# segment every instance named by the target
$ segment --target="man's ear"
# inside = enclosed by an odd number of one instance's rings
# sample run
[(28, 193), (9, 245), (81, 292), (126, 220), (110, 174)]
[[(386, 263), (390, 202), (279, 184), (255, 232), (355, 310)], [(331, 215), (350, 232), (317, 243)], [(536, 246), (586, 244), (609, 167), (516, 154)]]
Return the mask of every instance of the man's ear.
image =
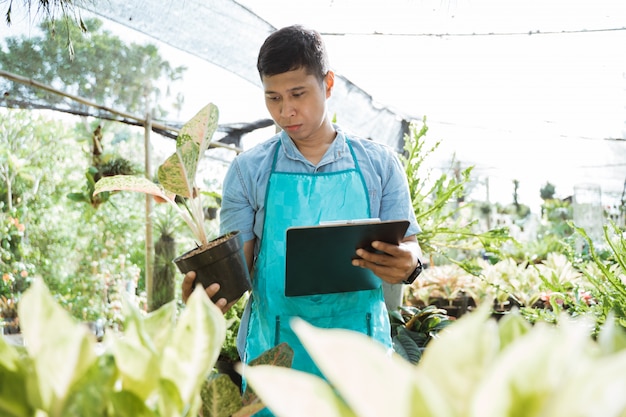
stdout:
[(332, 89), (334, 86), (334, 81), (335, 75), (333, 71), (328, 71), (325, 77), (324, 84), (325, 82), (325, 88), (326, 98), (329, 98), (331, 95)]

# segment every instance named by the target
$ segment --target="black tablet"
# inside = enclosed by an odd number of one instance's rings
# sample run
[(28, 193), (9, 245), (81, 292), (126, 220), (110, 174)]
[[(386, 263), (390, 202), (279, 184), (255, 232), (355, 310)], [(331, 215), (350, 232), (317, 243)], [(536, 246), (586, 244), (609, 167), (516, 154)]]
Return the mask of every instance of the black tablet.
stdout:
[(300, 227), (292, 227), (287, 230), (286, 244), (285, 296), (296, 296), (335, 293), (373, 289), (381, 286), (381, 280), (369, 270), (353, 266), (351, 262), (356, 257), (355, 250), (361, 248), (372, 251), (371, 242), (376, 240), (396, 244), (402, 241), (409, 226), (409, 221), (404, 220), (394, 221), (378, 221), (368, 219), (355, 221), (339, 221), (316, 226)]

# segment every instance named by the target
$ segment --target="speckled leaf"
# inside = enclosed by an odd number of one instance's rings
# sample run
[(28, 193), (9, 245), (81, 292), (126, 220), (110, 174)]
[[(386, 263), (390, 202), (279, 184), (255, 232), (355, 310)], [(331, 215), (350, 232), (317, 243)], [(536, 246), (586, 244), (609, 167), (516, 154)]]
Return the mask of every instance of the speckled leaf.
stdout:
[(202, 109), (180, 129), (179, 137), (186, 134), (190, 137), (199, 145), (200, 153), (201, 155), (207, 150), (213, 135), (218, 125), (219, 112), (217, 107), (212, 103), (210, 103)]
[(167, 200), (172, 198), (171, 194), (168, 195), (164, 189), (158, 185), (144, 177), (127, 175), (115, 175), (117, 176), (104, 177), (95, 183), (94, 195), (104, 192), (119, 191), (135, 191), (160, 197)]
[(202, 409), (202, 417), (229, 417), (243, 406), (239, 388), (234, 384), (229, 376), (225, 374), (217, 374), (208, 379), (204, 385), (201, 394), (203, 402)]
[(242, 408), (232, 415), (232, 417), (251, 417), (255, 415), (255, 414), (265, 408), (265, 405), (259, 402), (258, 403), (247, 405)]
[(263, 364), (286, 367), (291, 367), (293, 361), (293, 357), (294, 353), (292, 348), (286, 343), (280, 343), (280, 344), (264, 352), (259, 356), (251, 361), (250, 360), (250, 365), (259, 365)]
[(219, 115), (217, 107), (213, 104), (208, 104), (182, 127), (177, 138), (176, 152), (167, 159), (158, 169), (158, 175), (159, 181), (165, 189), (179, 195), (189, 198), (193, 196), (198, 163), (208, 148), (213, 134), (217, 128)]
[[(264, 352), (259, 356), (251, 361), (250, 361), (249, 365), (253, 366), (260, 365), (271, 365), (283, 367), (291, 367), (294, 353), (292, 348), (286, 343), (282, 343)], [(247, 405), (251, 404), (258, 399), (252, 388), (248, 387), (244, 393), (243, 398), (243, 403)]]
[(176, 153), (170, 156), (158, 169), (158, 178), (161, 185), (167, 190), (173, 193), (189, 198), (193, 193), (195, 177), (200, 154), (200, 148), (198, 144), (189, 138), (183, 140), (181, 146), (177, 145)]

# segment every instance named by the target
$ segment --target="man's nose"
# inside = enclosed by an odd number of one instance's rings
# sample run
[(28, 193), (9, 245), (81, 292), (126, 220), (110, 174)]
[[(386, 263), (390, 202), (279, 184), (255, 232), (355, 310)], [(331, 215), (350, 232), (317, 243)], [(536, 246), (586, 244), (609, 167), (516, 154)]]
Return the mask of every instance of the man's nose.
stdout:
[(281, 116), (284, 117), (291, 117), (295, 115), (296, 111), (295, 105), (294, 104), (292, 100), (287, 99), (283, 101), (283, 104), (281, 108)]

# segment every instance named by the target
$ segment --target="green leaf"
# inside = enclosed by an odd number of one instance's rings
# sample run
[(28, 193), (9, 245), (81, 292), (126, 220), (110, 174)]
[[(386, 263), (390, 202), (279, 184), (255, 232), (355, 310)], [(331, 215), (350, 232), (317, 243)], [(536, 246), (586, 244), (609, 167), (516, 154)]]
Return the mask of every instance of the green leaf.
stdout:
[(20, 360), (20, 356), (15, 346), (11, 345), (6, 341), (4, 337), (0, 337), (0, 368), (15, 372), (19, 371), (21, 365)]
[(163, 305), (150, 313), (144, 318), (143, 322), (146, 333), (152, 342), (154, 347), (157, 352), (162, 352), (165, 346), (171, 337), (176, 323), (176, 301), (174, 300)]
[[(162, 379), (159, 381), (158, 398), (158, 411), (160, 416), (168, 416), (175, 417), (181, 415), (190, 415), (185, 413), (184, 410), (192, 407), (184, 404), (180, 396), (178, 388), (172, 381), (166, 379)], [(192, 408), (196, 409), (200, 406), (195, 406)]]
[[(384, 346), (361, 333), (339, 329), (317, 329), (301, 319), (294, 319), (291, 326), (323, 374), (355, 413), (360, 416), (387, 416), (408, 417), (414, 415), (411, 410), (415, 407), (417, 401), (424, 417), (431, 416), (445, 417), (449, 415), (449, 410), (438, 393), (434, 390), (434, 386), (424, 380), (425, 376), (419, 376), (417, 369), (396, 354), (390, 354)], [(389, 387), (394, 387), (393, 401), (381, 393), (389, 391)], [(259, 393), (260, 398), (269, 406), (271, 405), (264, 396)]]
[(111, 394), (111, 402), (113, 410), (114, 410), (112, 415), (116, 417), (157, 417), (157, 414), (148, 408), (142, 399), (138, 397), (133, 393), (128, 391), (121, 391)]
[[(242, 371), (247, 381), (254, 389), (269, 409), (278, 417), (290, 417), (294, 416), (305, 417), (354, 417), (361, 415), (352, 411), (326, 382), (317, 376), (288, 368), (265, 365), (245, 366)], [(370, 404), (371, 397), (367, 397), (368, 401), (360, 400), (365, 404)], [(381, 415), (396, 416), (401, 417), (390, 413)]]
[(145, 329), (142, 316), (138, 309), (124, 298), (125, 328), (124, 337), (117, 340), (111, 347), (122, 381), (122, 388), (127, 391), (132, 392), (140, 398), (145, 401), (157, 387), (159, 379), (159, 356), (152, 341)]
[[(519, 338), (505, 349), (492, 362), (488, 373), (473, 380), (478, 387), (472, 406), (472, 415), (478, 417), (498, 417), (515, 414), (523, 409), (526, 417), (538, 417), (551, 414), (546, 413), (546, 407), (551, 399), (570, 378), (580, 378), (579, 370), (587, 368), (592, 357), (587, 353), (593, 350), (589, 323), (581, 320), (572, 320), (562, 316), (559, 320), (559, 326), (538, 322), (529, 333)], [(572, 415), (559, 412), (558, 415)]]
[(587, 363), (577, 363), (572, 373), (567, 372), (560, 384), (548, 397), (542, 416), (577, 416), (584, 417), (607, 416), (624, 416), (626, 412), (626, 396), (623, 395), (626, 390), (626, 354), (622, 352), (615, 355), (600, 357)]
[(161, 369), (162, 377), (172, 381), (178, 388), (183, 402), (187, 404), (195, 400), (193, 396), (200, 391), (201, 386), (217, 361), (226, 333), (225, 319), (220, 309), (212, 303), (201, 286), (197, 286), (189, 299), (186, 307), (182, 312), (170, 341), (164, 348)]
[(8, 345), (2, 336), (0, 336), (0, 399), (0, 415), (8, 417), (18, 417), (32, 415), (34, 411), (28, 399), (27, 391), (26, 378), (27, 368), (16, 361), (17, 357), (17, 353), (15, 348)]
[(84, 193), (80, 193), (72, 192), (74, 193), (69, 193), (67, 194), (67, 198), (73, 201), (78, 202), (85, 202), (89, 203), (90, 199)]
[(400, 328), (397, 335), (393, 339), (394, 346), (394, 350), (399, 353), (402, 357), (408, 361), (413, 364), (418, 363), (421, 358), (422, 354), (420, 347), (414, 339), (405, 328)]
[(432, 340), (423, 354), (417, 367), (432, 379), (432, 383), (436, 385), (447, 398), (449, 404), (456, 415), (464, 415), (469, 407), (473, 395), (477, 387), (475, 382), (479, 381), (499, 352), (499, 336), (496, 322), (488, 319), (491, 313), (491, 306), (486, 302), (470, 314), (463, 315), (461, 318), (438, 333), (438, 338)]
[(26, 349), (33, 361), (37, 387), (42, 404), (36, 406), (44, 410), (58, 410), (61, 406), (73, 383), (82, 377), (96, 360), (95, 346), (96, 342), (94, 337), (85, 325), (77, 322), (55, 302), (48, 290), (40, 279), (36, 279), (31, 286), (25, 293), (18, 307)]
[(598, 338), (598, 343), (603, 354), (610, 354), (626, 350), (626, 330), (624, 327), (617, 325), (614, 313), (609, 313), (606, 322), (601, 326)]
[(81, 417), (89, 415), (100, 416), (106, 415), (110, 397), (114, 393), (117, 374), (117, 370), (114, 358), (109, 354), (102, 354), (82, 378), (77, 381), (73, 386), (61, 415), (64, 417)]
[(499, 322), (500, 348), (502, 350), (530, 331), (532, 327), (531, 327), (530, 323), (521, 316), (518, 311), (505, 315)]

